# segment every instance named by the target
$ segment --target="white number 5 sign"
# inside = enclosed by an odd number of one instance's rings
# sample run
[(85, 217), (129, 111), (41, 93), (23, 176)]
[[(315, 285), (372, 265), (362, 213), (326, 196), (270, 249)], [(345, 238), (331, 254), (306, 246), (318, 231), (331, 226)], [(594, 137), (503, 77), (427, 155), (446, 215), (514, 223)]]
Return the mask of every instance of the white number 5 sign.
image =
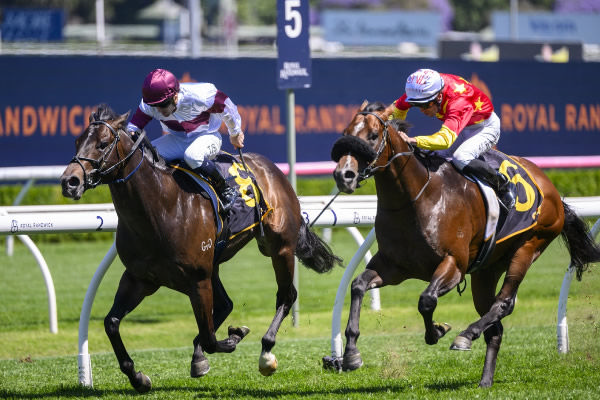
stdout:
[(300, 12), (298, 9), (300, 6), (300, 0), (285, 0), (285, 31), (286, 35), (290, 38), (297, 38), (301, 34), (302, 30), (302, 17)]

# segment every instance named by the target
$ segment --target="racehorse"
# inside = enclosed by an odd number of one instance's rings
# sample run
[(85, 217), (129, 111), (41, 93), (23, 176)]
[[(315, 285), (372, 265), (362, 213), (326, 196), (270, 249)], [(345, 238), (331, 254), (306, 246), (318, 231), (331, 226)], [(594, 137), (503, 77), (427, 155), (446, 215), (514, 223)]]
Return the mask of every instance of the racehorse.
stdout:
[[(486, 219), (485, 205), (477, 184), (462, 177), (448, 162), (420, 158), (413, 148), (402, 139), (397, 131), (408, 131), (409, 124), (401, 120), (388, 121), (389, 114), (381, 103), (370, 105), (364, 102), (332, 149), (332, 157), (337, 163), (333, 176), (340, 192), (352, 193), (363, 178), (374, 176), (378, 202), (375, 226), (378, 250), (362, 273), (352, 282), (349, 318), (345, 332), (346, 342), (341, 368), (345, 370), (357, 370), (363, 363), (357, 347), (361, 303), (366, 290), (400, 283), (412, 278), (430, 282), (418, 300), (418, 309), (424, 319), (426, 344), (434, 344), (450, 330), (450, 325), (433, 322), (433, 314), (439, 297), (447, 293), (463, 281), (483, 242)], [(536, 165), (524, 158), (511, 156), (512, 160), (524, 166), (543, 192), (543, 200), (538, 210), (537, 224), (497, 244), (487, 262), (479, 269), (471, 273), (471, 288), (475, 307), (481, 318), (470, 325), (458, 335), (451, 346), (452, 350), (470, 350), (473, 341), (483, 333), (487, 347), (480, 387), (492, 386), (503, 330), (501, 320), (513, 311), (518, 288), (531, 265), (558, 235), (562, 234), (579, 278), (589, 263), (600, 260), (600, 250), (591, 237), (585, 223), (563, 202), (556, 188)], [(497, 295), (495, 291), (502, 274), (505, 278)]]
[(101, 105), (90, 117), (90, 124), (76, 140), (76, 154), (61, 177), (63, 195), (78, 200), (86, 190), (108, 183), (118, 218), (116, 248), (125, 267), (112, 307), (104, 320), (105, 330), (112, 345), (120, 367), (138, 392), (147, 392), (151, 387), (151, 380), (141, 372), (137, 372), (120, 336), (119, 327), (121, 320), (162, 285), (189, 296), (198, 327), (191, 364), (191, 377), (199, 377), (208, 373), (210, 367), (204, 353), (231, 352), (249, 331), (247, 327), (229, 328), (227, 339), (217, 341), (215, 333), (234, 307), (219, 278), (219, 264), (230, 259), (255, 236), (262, 254), (271, 258), (277, 284), (275, 315), (262, 341), (259, 369), (263, 375), (271, 375), (277, 369), (277, 358), (271, 353), (279, 327), (298, 296), (293, 284), (294, 254), (308, 267), (319, 273), (325, 272), (341, 261), (317, 235), (308, 228), (302, 217), (297, 196), (284, 175), (274, 164), (261, 155), (249, 153), (244, 157), (246, 164), (254, 174), (265, 198), (272, 210), (263, 217), (264, 232), (260, 233), (256, 226), (233, 237), (215, 260), (215, 212), (210, 201), (201, 194), (188, 177), (165, 163), (143, 134), (135, 140), (124, 130), (129, 113), (118, 115), (106, 105)]

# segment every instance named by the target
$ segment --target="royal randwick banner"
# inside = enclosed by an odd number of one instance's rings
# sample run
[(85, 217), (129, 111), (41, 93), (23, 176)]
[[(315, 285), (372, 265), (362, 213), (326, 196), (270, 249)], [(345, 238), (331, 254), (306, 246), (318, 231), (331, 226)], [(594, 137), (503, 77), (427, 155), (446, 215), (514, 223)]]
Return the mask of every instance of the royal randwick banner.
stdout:
[[(238, 105), (246, 135), (246, 151), (261, 153), (276, 162), (286, 162), (285, 93), (278, 89), (275, 77), (277, 59), (257, 58), (220, 59), (216, 58), (186, 59), (125, 57), (47, 56), (0, 56), (0, 167), (14, 166), (64, 165), (73, 158), (76, 139), (86, 128), (90, 114), (99, 103), (107, 103), (118, 113), (135, 112), (140, 100), (142, 83), (147, 73), (156, 68), (168, 68), (183, 82), (212, 82)], [(420, 68), (432, 68), (442, 72), (456, 74), (476, 84), (490, 96), (502, 123), (502, 133), (498, 148), (505, 153), (529, 156), (600, 155), (600, 80), (597, 63), (573, 63), (507, 62), (489, 63), (379, 58), (345, 59), (312, 59), (312, 87), (297, 92), (295, 109), (297, 162), (329, 160), (331, 148), (364, 99), (390, 103), (402, 95), (406, 76)], [(440, 121), (426, 117), (415, 109), (409, 111), (407, 118), (413, 125), (410, 135), (430, 134), (440, 129)], [(159, 123), (153, 120), (146, 128), (151, 139), (162, 134)], [(228, 151), (234, 150), (227, 139), (223, 148)]]

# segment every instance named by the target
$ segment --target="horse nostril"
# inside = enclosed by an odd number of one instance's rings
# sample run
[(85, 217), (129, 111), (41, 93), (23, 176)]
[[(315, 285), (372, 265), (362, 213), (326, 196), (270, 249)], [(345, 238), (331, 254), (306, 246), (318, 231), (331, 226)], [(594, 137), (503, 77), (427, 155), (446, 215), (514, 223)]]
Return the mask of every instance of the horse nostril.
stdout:
[(356, 176), (355, 172), (350, 170), (346, 170), (343, 175), (345, 180), (353, 180)]
[(80, 183), (79, 177), (73, 176), (69, 178), (67, 182), (68, 186), (73, 187), (78, 187)]

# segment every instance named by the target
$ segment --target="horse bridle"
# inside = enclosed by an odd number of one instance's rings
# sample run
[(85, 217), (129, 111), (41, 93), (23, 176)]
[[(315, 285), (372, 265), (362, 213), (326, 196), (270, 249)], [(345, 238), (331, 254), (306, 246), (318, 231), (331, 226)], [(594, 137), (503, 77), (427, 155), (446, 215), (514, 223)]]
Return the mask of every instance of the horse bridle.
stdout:
[[(103, 151), (100, 159), (92, 159), (75, 155), (69, 163), (77, 163), (82, 169), (83, 173), (84, 189), (93, 189), (102, 183), (102, 178), (123, 165), (129, 160), (142, 143), (145, 136), (145, 132), (140, 133), (128, 154), (121, 160), (118, 149), (117, 152), (118, 161), (110, 167), (104, 169), (107, 160), (115, 149), (117, 144), (120, 140), (120, 133), (121, 129), (116, 129), (107, 122), (102, 120), (93, 120), (89, 125), (102, 125), (106, 126), (114, 137), (114, 139), (110, 144), (107, 149)], [(143, 153), (139, 164), (127, 177), (114, 181), (118, 183), (127, 181), (138, 169), (143, 159)], [(89, 162), (93, 168), (88, 174), (81, 161)]]
[[(374, 159), (361, 171), (359, 171), (359, 182), (374, 175), (377, 170), (386, 168), (397, 158), (403, 156), (410, 156), (414, 155), (414, 147), (409, 143), (407, 143), (410, 150), (405, 152), (396, 153), (391, 157), (388, 160), (384, 165), (374, 166), (381, 156), (386, 146), (387, 142), (390, 138), (388, 130), (388, 121), (383, 120), (377, 113), (366, 111), (362, 111), (357, 114), (360, 115), (371, 115), (377, 118), (384, 128), (381, 140)], [(430, 172), (427, 168), (427, 180), (417, 195), (410, 201), (414, 202), (423, 194), (430, 181)]]
[(383, 125), (383, 133), (374, 159), (361, 171), (359, 171), (359, 179), (362, 180), (369, 178), (378, 170), (387, 168), (395, 159), (401, 156), (409, 156), (414, 154), (414, 148), (409, 144), (410, 151), (404, 152), (396, 153), (390, 158), (386, 164), (379, 166), (375, 165), (381, 156), (386, 146), (388, 140), (390, 140), (388, 129), (388, 121), (384, 121), (377, 113), (366, 111), (357, 112), (358, 115), (371, 115), (377, 118), (377, 120)]

